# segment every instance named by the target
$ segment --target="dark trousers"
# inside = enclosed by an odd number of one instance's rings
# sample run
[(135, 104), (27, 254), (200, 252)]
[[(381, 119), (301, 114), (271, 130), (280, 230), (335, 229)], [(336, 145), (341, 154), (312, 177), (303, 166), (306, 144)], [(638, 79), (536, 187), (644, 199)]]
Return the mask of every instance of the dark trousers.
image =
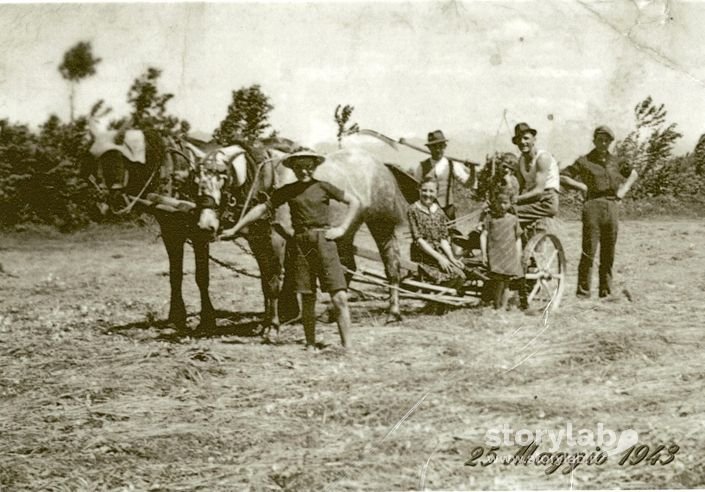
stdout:
[(605, 198), (589, 199), (584, 205), (582, 215), (583, 228), (582, 233), (582, 251), (578, 269), (578, 278), (577, 295), (589, 297), (590, 292), (592, 269), (598, 246), (600, 250), (599, 271), (599, 296), (604, 297), (612, 294), (612, 274), (618, 230), (618, 212), (619, 206), (616, 201)]
[(520, 221), (521, 225), (546, 217), (553, 217), (558, 214), (559, 202), (559, 197), (557, 191), (553, 189), (546, 189), (537, 199), (531, 202), (519, 204), (515, 206), (516, 213)]

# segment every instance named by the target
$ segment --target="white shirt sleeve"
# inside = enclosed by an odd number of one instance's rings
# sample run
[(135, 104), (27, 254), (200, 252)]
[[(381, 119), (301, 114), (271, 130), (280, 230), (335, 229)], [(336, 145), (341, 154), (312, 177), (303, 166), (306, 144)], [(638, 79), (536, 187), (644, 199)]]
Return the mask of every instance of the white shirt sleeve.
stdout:
[(464, 184), (469, 180), (470, 174), (467, 169), (465, 165), (457, 162), (452, 162), (448, 161), (449, 165), (451, 165), (451, 169), (453, 170), (454, 177)]

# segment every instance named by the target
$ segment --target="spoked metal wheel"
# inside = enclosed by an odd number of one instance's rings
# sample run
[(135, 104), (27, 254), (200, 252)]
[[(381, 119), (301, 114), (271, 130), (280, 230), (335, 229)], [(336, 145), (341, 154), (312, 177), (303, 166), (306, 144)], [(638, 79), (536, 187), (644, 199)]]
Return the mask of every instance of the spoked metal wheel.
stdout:
[(565, 285), (566, 277), (566, 263), (565, 254), (561, 243), (556, 235), (544, 232), (539, 232), (530, 239), (524, 249), (523, 255), (528, 303), (530, 308), (555, 310), (559, 306)]

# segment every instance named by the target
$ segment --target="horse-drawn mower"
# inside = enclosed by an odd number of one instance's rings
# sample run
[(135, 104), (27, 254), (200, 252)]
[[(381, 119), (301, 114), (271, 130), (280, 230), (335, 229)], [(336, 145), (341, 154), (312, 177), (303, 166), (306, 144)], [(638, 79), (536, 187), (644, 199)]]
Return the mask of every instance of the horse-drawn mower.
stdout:
[[(563, 247), (557, 233), (558, 227), (555, 218), (544, 218), (524, 227), (522, 262), (525, 276), (512, 282), (512, 288), (518, 291), (521, 281), (526, 293), (530, 310), (553, 310), (559, 307), (565, 284), (566, 261)], [(485, 299), (484, 291), (490, 276), (487, 265), (483, 263), (479, 246), (457, 234), (451, 240), (456, 255), (464, 264), (465, 282), (459, 289), (433, 284), (419, 278), (419, 264), (406, 260), (401, 261), (405, 275), (399, 287), (400, 296), (456, 307), (474, 305)], [(395, 164), (386, 164), (395, 177), (409, 205), (418, 198), (418, 181)], [(388, 287), (383, 272), (371, 269), (363, 269), (353, 274), (353, 279), (361, 283)], [(448, 223), (451, 228), (463, 222), (467, 223), (477, 219), (482, 211), (483, 204), (478, 209), (463, 215)], [(356, 255), (367, 259), (379, 261), (379, 256), (372, 250), (356, 247)], [(487, 159), (485, 168), (491, 177), (494, 173), (498, 154)], [(402, 140), (396, 142), (422, 152), (426, 150), (408, 144)], [(448, 159), (465, 166), (466, 161), (449, 157)], [(367, 133), (379, 137), (375, 131)]]
[[(524, 268), (524, 277), (513, 283), (516, 287), (519, 281), (524, 281), (529, 308), (533, 310), (553, 310), (558, 308), (565, 285), (566, 262), (564, 250), (557, 235), (551, 231), (555, 229), (548, 219), (535, 224), (528, 229), (522, 257), (522, 264)], [(464, 249), (460, 259), (464, 263), (465, 282), (461, 289), (456, 289), (430, 283), (419, 279), (417, 263), (406, 260), (401, 261), (405, 276), (399, 287), (400, 297), (422, 300), (440, 304), (458, 307), (474, 305), (479, 303), (486, 283), (490, 277), (487, 267), (482, 261), (480, 251), (476, 249)], [(382, 287), (389, 287), (382, 271), (364, 268), (354, 273), (353, 278), (357, 282)], [(356, 247), (355, 251), (356, 255), (369, 260), (382, 261), (374, 250)], [(459, 241), (454, 243), (457, 252), (463, 247)]]

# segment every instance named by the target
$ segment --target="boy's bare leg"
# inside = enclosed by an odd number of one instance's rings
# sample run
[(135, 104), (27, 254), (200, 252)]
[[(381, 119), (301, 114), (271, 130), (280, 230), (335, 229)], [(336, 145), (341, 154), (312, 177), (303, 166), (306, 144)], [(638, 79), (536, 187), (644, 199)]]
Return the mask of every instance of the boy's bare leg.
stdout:
[(350, 335), (350, 331), (351, 321), (347, 298), (347, 292), (344, 290), (339, 290), (331, 295), (331, 298), (337, 314), (337, 323), (341, 340), (342, 347), (348, 348), (351, 346)]
[(315, 322), (316, 324), (315, 310), (316, 294), (306, 293), (308, 294), (302, 294), (302, 319), (304, 327), (306, 346), (311, 348), (315, 347), (316, 341), (316, 331)]

